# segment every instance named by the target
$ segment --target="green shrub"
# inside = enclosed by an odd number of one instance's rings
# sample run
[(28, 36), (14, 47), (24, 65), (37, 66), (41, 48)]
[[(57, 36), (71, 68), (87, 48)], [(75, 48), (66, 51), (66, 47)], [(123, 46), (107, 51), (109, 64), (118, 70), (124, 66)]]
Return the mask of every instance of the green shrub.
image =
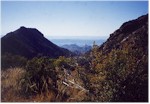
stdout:
[(36, 94), (42, 93), (50, 90), (55, 92), (56, 94), (57, 92), (57, 74), (55, 70), (55, 68), (53, 64), (53, 61), (55, 61), (46, 57), (37, 58), (37, 57), (27, 62), (26, 69), (26, 73), (22, 79), (21, 83), (22, 85), (23, 92), (27, 95)]
[(17, 55), (13, 55), (9, 53), (7, 53), (1, 56), (1, 66), (2, 70), (5, 69), (19, 67), (25, 67), (26, 65), (27, 59), (24, 57)]
[(124, 101), (128, 102), (135, 101), (147, 101), (148, 99), (148, 63), (147, 54), (143, 53), (140, 49), (136, 50), (119, 50), (115, 49), (106, 55), (103, 55), (102, 52), (98, 52), (97, 50), (93, 51), (92, 56), (93, 57), (91, 61), (91, 69), (96, 73), (89, 73), (87, 76), (88, 81), (85, 81), (89, 83), (88, 85), (87, 83), (90, 93), (92, 94), (89, 94), (91, 102), (92, 101), (106, 101), (104, 102), (113, 101)]

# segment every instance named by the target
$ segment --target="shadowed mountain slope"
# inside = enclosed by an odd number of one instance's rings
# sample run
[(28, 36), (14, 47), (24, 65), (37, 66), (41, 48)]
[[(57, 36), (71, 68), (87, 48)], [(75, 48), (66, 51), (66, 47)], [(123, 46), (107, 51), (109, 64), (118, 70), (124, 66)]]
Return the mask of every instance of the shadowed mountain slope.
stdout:
[(115, 33), (110, 34), (110, 36), (107, 40), (106, 42), (101, 45), (100, 50), (102, 50), (105, 54), (110, 52), (113, 49), (123, 49), (130, 48), (135, 50), (141, 48), (142, 48), (143, 52), (148, 52), (148, 14), (143, 16), (142, 16), (134, 20), (129, 21), (124, 23), (119, 29), (114, 32)]
[(6, 53), (11, 53), (11, 54), (23, 56), (28, 58), (32, 58), (38, 55), (47, 56), (54, 58), (58, 57), (59, 56), (68, 56), (72, 55), (72, 53), (66, 49), (60, 47), (54, 44), (50, 41), (44, 37), (44, 36), (41, 32), (36, 29), (32, 28), (20, 27), (19, 29), (13, 32), (11, 32), (5, 35), (5, 36), (1, 38), (1, 45), (2, 55)]

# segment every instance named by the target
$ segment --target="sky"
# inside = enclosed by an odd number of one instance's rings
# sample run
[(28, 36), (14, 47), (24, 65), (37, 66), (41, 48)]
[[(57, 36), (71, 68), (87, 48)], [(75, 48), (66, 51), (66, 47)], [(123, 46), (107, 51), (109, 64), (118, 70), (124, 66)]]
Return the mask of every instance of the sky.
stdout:
[(30, 28), (35, 28), (42, 32), (43, 33), (45, 37), (50, 38), (76, 38), (75, 37), (87, 39), (96, 38), (108, 38), (110, 33), (111, 34), (117, 29), (125, 22), (130, 20), (135, 19), (142, 15), (144, 15), (148, 13), (148, 1), (1, 1), (1, 32), (1, 36), (5, 35), (10, 32), (13, 31), (17, 30), (20, 26), (24, 26)]

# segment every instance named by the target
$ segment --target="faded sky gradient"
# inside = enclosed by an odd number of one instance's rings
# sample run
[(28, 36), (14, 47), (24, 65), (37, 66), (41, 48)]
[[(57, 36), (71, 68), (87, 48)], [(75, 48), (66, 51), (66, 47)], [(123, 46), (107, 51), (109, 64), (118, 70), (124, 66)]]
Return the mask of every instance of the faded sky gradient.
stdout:
[(140, 16), (148, 13), (148, 1), (106, 1), (69, 1), (16, 1), (2, 1), (1, 4), (1, 10), (2, 30), (2, 34), (0, 35), (6, 35), (6, 33), (13, 31), (17, 29), (21, 26), (36, 28), (40, 31), (48, 38), (80, 37), (85, 39), (93, 37), (98, 38), (96, 37), (106, 38), (117, 29), (125, 22), (130, 20), (135, 19)]

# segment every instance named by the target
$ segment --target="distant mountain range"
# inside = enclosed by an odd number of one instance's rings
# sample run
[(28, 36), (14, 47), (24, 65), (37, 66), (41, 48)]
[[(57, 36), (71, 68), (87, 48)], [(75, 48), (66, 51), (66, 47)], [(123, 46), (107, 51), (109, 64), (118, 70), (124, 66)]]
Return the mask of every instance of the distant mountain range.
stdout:
[(75, 44), (69, 44), (71, 45), (67, 44), (65, 45), (62, 46), (62, 47), (67, 49), (72, 52), (78, 54), (83, 54), (88, 51), (90, 51), (92, 47), (88, 45), (80, 46), (79, 46)]
[(18, 55), (23, 56), (28, 58), (32, 58), (39, 55), (44, 56), (48, 56), (54, 58), (58, 57), (59, 56), (69, 56), (73, 55), (73, 53), (66, 49), (60, 47), (56, 45), (44, 37), (44, 36), (41, 32), (34, 28), (27, 28), (22, 26), (20, 28), (13, 32), (11, 32), (7, 34), (1, 38), (1, 54), (3, 55), (7, 53), (10, 53), (14, 55)]
[(92, 39), (86, 39), (86, 36), (84, 40), (82, 36), (81, 39), (79, 39), (73, 38), (75, 39), (72, 38), (68, 39), (70, 38), (66, 39), (54, 39), (48, 38), (50, 41), (61, 47), (61, 46), (66, 45), (76, 44), (77, 45), (81, 47), (85, 46), (86, 45), (92, 46), (94, 41), (95, 41), (97, 45), (101, 45), (102, 43), (106, 41), (107, 37), (106, 39), (102, 38), (104, 39), (99, 38), (95, 39), (91, 38)]

